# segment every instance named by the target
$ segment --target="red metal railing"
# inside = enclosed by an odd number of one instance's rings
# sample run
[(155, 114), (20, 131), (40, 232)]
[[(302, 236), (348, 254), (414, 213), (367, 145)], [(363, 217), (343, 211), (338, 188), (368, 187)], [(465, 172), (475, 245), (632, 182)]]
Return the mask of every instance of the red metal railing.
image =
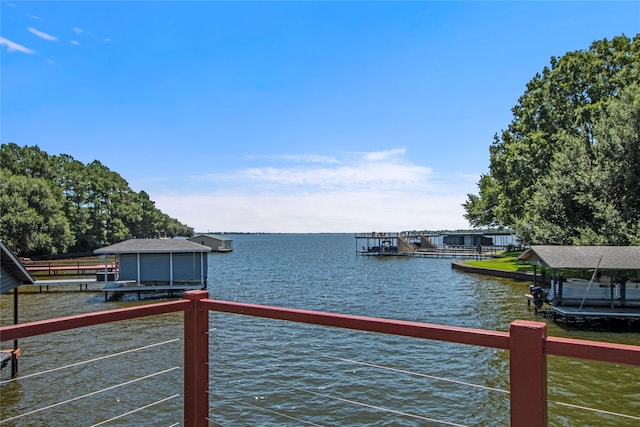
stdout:
[(0, 328), (0, 341), (6, 341), (93, 325), (173, 312), (184, 311), (184, 426), (207, 426), (209, 407), (208, 395), (209, 374), (208, 370), (209, 356), (209, 310), (327, 326), (495, 348), (510, 351), (510, 399), (511, 425), (515, 427), (547, 426), (547, 355), (552, 355), (636, 366), (640, 366), (640, 346), (597, 342), (583, 340), (547, 337), (545, 323), (519, 320), (511, 324), (508, 332), (503, 332), (331, 313), (221, 301), (208, 299), (208, 291), (186, 292), (183, 300), (98, 312), (8, 326)]

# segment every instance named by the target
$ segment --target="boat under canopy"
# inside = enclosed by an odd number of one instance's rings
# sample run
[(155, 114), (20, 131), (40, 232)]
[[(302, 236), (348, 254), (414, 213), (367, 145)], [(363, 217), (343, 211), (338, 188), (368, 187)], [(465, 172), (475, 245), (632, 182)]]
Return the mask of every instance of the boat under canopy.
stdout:
[[(553, 271), (550, 289), (544, 289), (536, 284), (530, 289), (534, 303), (538, 309), (546, 302), (551, 305), (553, 311), (564, 316), (579, 317), (595, 317), (597, 311), (599, 317), (603, 317), (601, 308), (595, 311), (590, 307), (607, 308), (608, 317), (640, 317), (640, 246), (532, 246), (517, 259), (530, 261), (534, 266), (545, 266)], [(591, 279), (577, 278), (567, 278), (562, 274), (567, 270), (579, 270), (590, 275)], [(591, 311), (595, 316), (588, 316)], [(569, 307), (578, 307), (570, 310)]]

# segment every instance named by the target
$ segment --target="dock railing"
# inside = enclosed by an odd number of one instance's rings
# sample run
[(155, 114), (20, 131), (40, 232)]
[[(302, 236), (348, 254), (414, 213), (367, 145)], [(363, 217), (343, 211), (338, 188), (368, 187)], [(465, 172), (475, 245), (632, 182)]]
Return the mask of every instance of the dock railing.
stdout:
[(500, 349), (509, 351), (510, 389), (510, 414), (511, 426), (518, 427), (547, 426), (547, 356), (551, 355), (635, 366), (640, 366), (640, 346), (551, 337), (547, 336), (545, 323), (540, 322), (517, 320), (511, 323), (508, 332), (495, 331), (341, 314), (223, 301), (208, 299), (208, 291), (190, 291), (180, 300), (84, 314), (0, 327), (0, 341), (7, 341), (100, 324), (182, 311), (184, 312), (184, 372), (183, 387), (184, 399), (183, 420), (185, 426), (207, 426), (209, 418), (209, 311), (229, 313), (333, 327), (456, 343)]
[(47, 260), (43, 261), (24, 261), (24, 266), (26, 270), (35, 275), (57, 276), (58, 275), (80, 275), (104, 273), (114, 273), (117, 269), (117, 264), (113, 261), (105, 263), (101, 263), (94, 260), (60, 260), (58, 261)]

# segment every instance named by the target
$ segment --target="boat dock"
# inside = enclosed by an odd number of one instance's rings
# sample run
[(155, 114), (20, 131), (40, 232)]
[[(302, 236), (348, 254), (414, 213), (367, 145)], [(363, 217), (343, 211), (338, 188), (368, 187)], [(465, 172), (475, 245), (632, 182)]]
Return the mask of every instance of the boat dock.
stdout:
[[(597, 307), (559, 306), (549, 305), (541, 309), (535, 308), (536, 311), (545, 317), (550, 318), (554, 321), (566, 323), (589, 322), (622, 321), (626, 322), (629, 327), (633, 324), (640, 321), (640, 307)], [(528, 304), (530, 306), (534, 298), (529, 294), (525, 295)]]
[(383, 232), (359, 233), (355, 234), (356, 244), (356, 254), (366, 256), (407, 256), (423, 258), (443, 258), (463, 260), (468, 259), (485, 259), (495, 256), (498, 250), (504, 247), (494, 244), (494, 240), (481, 233), (457, 234), (428, 233), (427, 232)]
[[(552, 279), (550, 288), (535, 286), (530, 288), (531, 295), (526, 295), (528, 304), (534, 303), (538, 311), (546, 303), (549, 307), (539, 311), (544, 315), (563, 322), (600, 321), (626, 321), (629, 326), (640, 319), (640, 246), (563, 246), (533, 245), (517, 259), (526, 260), (535, 265), (540, 265), (552, 270)], [(582, 276), (592, 278), (572, 277), (566, 278), (563, 273), (567, 271), (580, 272)]]
[(92, 277), (86, 278), (69, 279), (51, 280), (36, 280), (34, 284), (25, 284), (20, 286), (20, 292), (69, 292), (73, 291), (90, 292), (104, 292), (106, 302), (110, 295), (112, 299), (116, 299), (127, 293), (136, 293), (139, 300), (141, 299), (143, 293), (166, 293), (169, 297), (173, 297), (175, 293), (180, 295), (185, 291), (202, 289), (202, 285), (198, 283), (191, 284), (179, 283), (181, 284), (158, 283), (146, 284), (133, 281), (110, 281), (106, 282), (97, 280)]
[(174, 292), (181, 294), (185, 291), (198, 290), (204, 289), (201, 284), (150, 284), (138, 283), (135, 281), (115, 281), (113, 282), (108, 282), (102, 289), (102, 293), (104, 291), (105, 301), (108, 301), (109, 294), (111, 294), (112, 299), (116, 299), (127, 293), (137, 293), (138, 300), (140, 300), (143, 293), (162, 293), (166, 292), (168, 297), (172, 297)]
[(104, 282), (99, 281), (93, 277), (86, 278), (65, 279), (49, 280), (36, 280), (34, 284), (24, 284), (19, 287), (21, 291), (33, 292), (37, 288), (40, 293), (54, 289), (61, 291), (66, 291), (71, 290), (68, 288), (74, 289), (79, 288), (80, 291), (98, 291), (101, 286)]
[(581, 307), (583, 308), (572, 306), (551, 306), (550, 309), (554, 318), (563, 318), (566, 320), (603, 320), (607, 319), (612, 320), (627, 320), (636, 321), (640, 320), (640, 307), (613, 307)]
[(60, 275), (76, 275), (81, 276), (91, 274), (98, 274), (113, 273), (118, 268), (114, 262), (99, 264), (91, 261), (87, 262), (75, 261), (70, 262), (45, 260), (47, 261), (39, 261), (23, 260), (22, 262), (26, 270), (32, 274), (53, 276)]

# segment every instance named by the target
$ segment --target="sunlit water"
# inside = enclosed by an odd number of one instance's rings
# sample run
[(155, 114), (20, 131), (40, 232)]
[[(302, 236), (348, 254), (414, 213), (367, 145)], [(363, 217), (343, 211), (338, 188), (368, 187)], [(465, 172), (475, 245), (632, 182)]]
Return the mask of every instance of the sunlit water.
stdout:
[[(508, 378), (508, 355), (505, 351), (292, 323), (211, 312), (210, 425), (235, 426), (315, 425), (332, 426), (399, 426), (464, 425), (482, 426), (509, 425)], [(514, 319), (544, 320), (528, 307), (524, 298), (529, 283), (466, 274), (451, 269), (451, 260), (356, 256), (354, 235), (345, 234), (283, 235), (234, 235), (234, 253), (210, 255), (209, 292), (216, 299), (505, 331)], [(182, 425), (182, 313), (104, 325), (21, 340), (20, 374), (17, 381), (7, 382), (7, 370), (2, 370), (0, 425), (33, 426), (89, 426), (126, 414), (103, 425)], [(549, 357), (549, 420), (551, 426), (640, 426), (640, 368)], [(132, 294), (124, 301), (104, 301), (103, 293), (70, 292), (20, 294), (21, 322), (140, 304)], [(640, 332), (569, 327), (548, 322), (548, 334), (640, 345)], [(12, 295), (2, 295), (2, 325), (11, 323)], [(623, 417), (571, 407), (564, 403), (628, 415)], [(102, 359), (34, 376), (29, 375), (98, 358)], [(102, 357), (158, 343), (153, 347), (108, 358)], [(32, 411), (37, 412), (2, 423), (6, 419)]]

